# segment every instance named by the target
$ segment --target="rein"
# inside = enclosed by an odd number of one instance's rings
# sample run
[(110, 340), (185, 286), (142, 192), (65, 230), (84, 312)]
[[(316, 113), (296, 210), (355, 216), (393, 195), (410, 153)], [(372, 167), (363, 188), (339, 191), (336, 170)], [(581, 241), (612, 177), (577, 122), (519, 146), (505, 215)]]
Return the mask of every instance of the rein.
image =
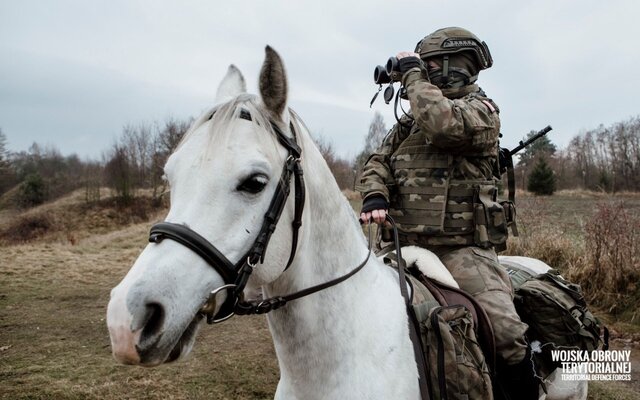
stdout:
[(346, 274), (324, 283), (320, 284), (283, 296), (277, 296), (262, 300), (256, 300), (243, 302), (239, 302), (236, 308), (236, 314), (240, 315), (257, 314), (263, 314), (284, 306), (287, 302), (298, 299), (317, 292), (338, 284), (348, 279), (362, 269), (368, 261), (372, 252), (371, 241), (372, 237), (370, 225), (369, 230), (369, 246), (367, 255), (363, 261), (356, 267)]
[(397, 226), (393, 218), (387, 213), (385, 217), (392, 227), (393, 233), (393, 238), (397, 259), (400, 290), (402, 296), (404, 300), (409, 322), (409, 334), (413, 349), (418, 373), (418, 382), (422, 400), (430, 400), (429, 389), (427, 385), (427, 370), (426, 361), (424, 357), (423, 347), (420, 335), (419, 326), (415, 314), (412, 310), (411, 305), (412, 301), (407, 289), (408, 280), (405, 274), (406, 264), (402, 256)]
[[(289, 125), (294, 138), (288, 137), (275, 122), (271, 121), (271, 125), (280, 144), (287, 149), (288, 153), (279, 182), (265, 215), (262, 226), (253, 244), (246, 254), (234, 265), (217, 248), (201, 235), (184, 225), (167, 222), (163, 222), (153, 225), (150, 232), (149, 242), (159, 244), (165, 239), (170, 239), (190, 249), (199, 256), (221, 275), (225, 284), (211, 292), (207, 300), (197, 314), (205, 315), (209, 324), (221, 322), (235, 315), (263, 314), (284, 306), (288, 302), (314, 293), (338, 284), (351, 277), (365, 266), (371, 254), (371, 229), (369, 229), (369, 250), (365, 260), (347, 274), (324, 283), (284, 296), (278, 296), (263, 300), (244, 301), (243, 291), (253, 270), (258, 263), (263, 263), (267, 246), (280, 218), (290, 192), (290, 182), (293, 175), (295, 188), (295, 206), (292, 224), (293, 235), (290, 255), (284, 271), (288, 269), (292, 263), (297, 249), (299, 230), (302, 224), (302, 217), (305, 200), (305, 191), (302, 167), (300, 163), (301, 157), (301, 150), (296, 141), (296, 136), (293, 124)], [(230, 292), (217, 314), (217, 297), (220, 292)], [(238, 118), (251, 121), (251, 114), (242, 108)]]

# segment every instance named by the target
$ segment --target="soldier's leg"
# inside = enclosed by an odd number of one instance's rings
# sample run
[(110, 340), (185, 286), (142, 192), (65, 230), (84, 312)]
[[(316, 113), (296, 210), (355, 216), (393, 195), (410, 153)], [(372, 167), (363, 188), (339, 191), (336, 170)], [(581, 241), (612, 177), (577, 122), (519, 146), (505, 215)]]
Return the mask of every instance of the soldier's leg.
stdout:
[(492, 324), (496, 343), (496, 353), (506, 364), (516, 364), (522, 361), (527, 351), (527, 344), (524, 336), (528, 326), (520, 320), (513, 304), (513, 298), (510, 281), (508, 275), (499, 265), (495, 250), (475, 247), (464, 247), (450, 250), (436, 251), (441, 260), (451, 273), (462, 289), (471, 294), (484, 308)]

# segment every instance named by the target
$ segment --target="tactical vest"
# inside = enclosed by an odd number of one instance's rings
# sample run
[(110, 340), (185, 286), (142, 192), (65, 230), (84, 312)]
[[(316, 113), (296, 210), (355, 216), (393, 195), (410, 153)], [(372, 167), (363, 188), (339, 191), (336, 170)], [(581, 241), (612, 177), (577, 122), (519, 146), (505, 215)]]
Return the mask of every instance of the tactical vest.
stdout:
[[(429, 143), (425, 134), (414, 125), (410, 134), (401, 144), (391, 157), (390, 164), (396, 185), (391, 189), (389, 214), (395, 219), (403, 242), (425, 246), (444, 246), (475, 245), (485, 248), (495, 246), (499, 251), (505, 246), (507, 235), (507, 227), (514, 219), (515, 210), (511, 205), (497, 202), (498, 191), (496, 179), (459, 180), (453, 179), (454, 165), (454, 155), (449, 152), (445, 152)], [(383, 241), (387, 238), (383, 231)]]

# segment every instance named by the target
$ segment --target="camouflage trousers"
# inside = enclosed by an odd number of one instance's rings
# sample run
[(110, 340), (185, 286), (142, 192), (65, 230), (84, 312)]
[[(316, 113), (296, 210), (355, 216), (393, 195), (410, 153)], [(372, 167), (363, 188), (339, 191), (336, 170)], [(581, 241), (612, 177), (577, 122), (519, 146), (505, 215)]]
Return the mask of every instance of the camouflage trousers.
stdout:
[(496, 253), (493, 249), (485, 249), (473, 246), (465, 247), (451, 247), (440, 246), (428, 248), (437, 255), (450, 272), (461, 288), (473, 296), (485, 310), (492, 324), (496, 343), (496, 355), (508, 364), (515, 364), (523, 360), (526, 353), (527, 345), (524, 336), (528, 326), (520, 320), (513, 303), (513, 296), (510, 280), (505, 270), (500, 267)]

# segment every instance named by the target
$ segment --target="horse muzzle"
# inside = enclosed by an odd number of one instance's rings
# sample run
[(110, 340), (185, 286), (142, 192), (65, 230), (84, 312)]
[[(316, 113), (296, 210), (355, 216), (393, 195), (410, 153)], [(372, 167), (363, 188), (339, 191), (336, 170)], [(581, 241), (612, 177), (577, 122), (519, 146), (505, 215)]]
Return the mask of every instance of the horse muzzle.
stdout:
[(130, 365), (155, 366), (163, 363), (175, 361), (189, 352), (193, 345), (198, 328), (204, 316), (200, 313), (193, 313), (191, 319), (172, 325), (167, 324), (172, 315), (167, 315), (167, 309), (161, 304), (157, 302), (150, 302), (142, 304), (130, 310), (126, 305), (122, 297), (116, 296), (110, 300), (107, 312), (107, 321), (111, 342), (113, 356), (120, 363)]
[(112, 298), (108, 305), (107, 314), (107, 324), (111, 342), (112, 354), (117, 361), (123, 364), (132, 365), (136, 365), (140, 364), (140, 357), (137, 350), (136, 345), (139, 342), (142, 329), (131, 331), (131, 319), (128, 313), (122, 313), (121, 311), (126, 308), (121, 300)]

